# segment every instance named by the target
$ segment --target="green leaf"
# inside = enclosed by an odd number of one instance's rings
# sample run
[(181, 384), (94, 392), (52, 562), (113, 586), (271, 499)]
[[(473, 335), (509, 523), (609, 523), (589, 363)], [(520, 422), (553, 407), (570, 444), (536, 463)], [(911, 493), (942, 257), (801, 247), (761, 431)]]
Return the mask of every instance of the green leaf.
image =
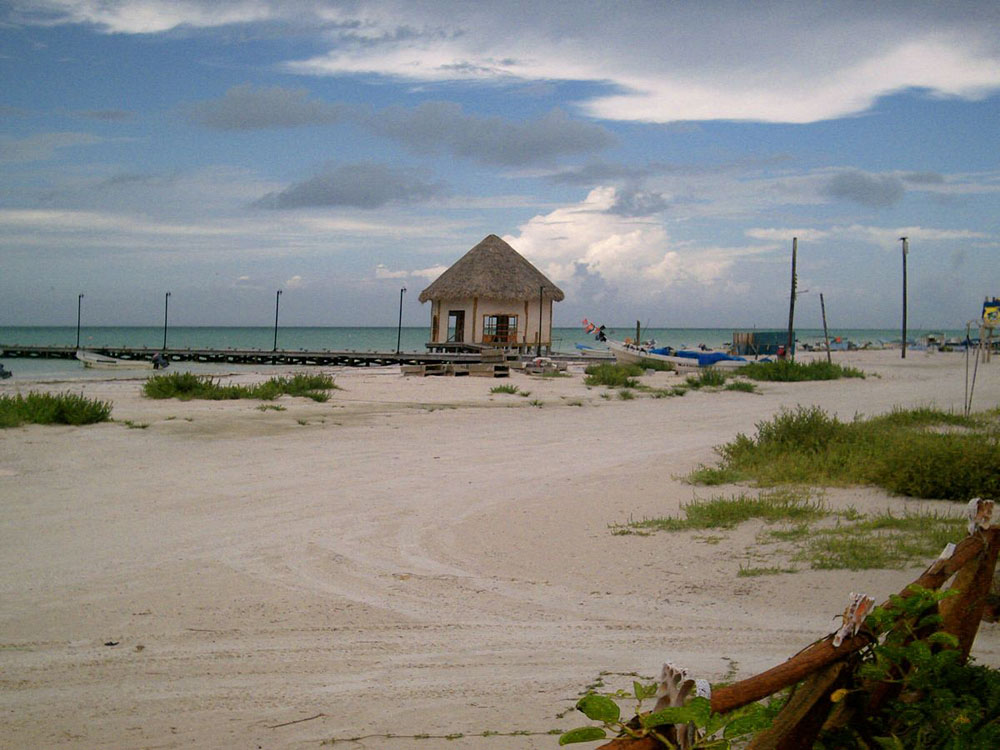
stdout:
[(634, 695), (637, 700), (642, 700), (655, 697), (657, 690), (657, 685), (655, 684), (644, 685), (637, 681), (633, 681), (633, 689)]
[(898, 737), (893, 736), (888, 737), (873, 737), (874, 740), (882, 750), (903, 750), (904, 746)]
[[(763, 710), (741, 716), (740, 716), (727, 723), (724, 731), (723, 736), (728, 739), (759, 731), (769, 726), (771, 722), (767, 717)], [(759, 707), (763, 709), (763, 705)]]
[(585, 714), (589, 719), (606, 723), (618, 722), (620, 715), (620, 710), (618, 705), (611, 699), (601, 695), (590, 693), (582, 698), (576, 705), (576, 709)]
[(687, 708), (691, 709), (695, 717), (693, 720), (697, 727), (703, 727), (707, 725), (711, 716), (711, 701), (703, 697), (695, 697), (686, 704)]
[(685, 724), (695, 720), (696, 714), (687, 706), (680, 707), (668, 707), (641, 717), (641, 723), (644, 728), (650, 728), (672, 724)]
[(599, 727), (580, 727), (566, 732), (561, 735), (559, 739), (559, 745), (561, 746), (569, 744), (599, 740), (607, 738), (605, 730)]
[(958, 638), (951, 634), (944, 631), (936, 631), (927, 637), (927, 642), (933, 644), (938, 643), (948, 648), (957, 648), (959, 644)]

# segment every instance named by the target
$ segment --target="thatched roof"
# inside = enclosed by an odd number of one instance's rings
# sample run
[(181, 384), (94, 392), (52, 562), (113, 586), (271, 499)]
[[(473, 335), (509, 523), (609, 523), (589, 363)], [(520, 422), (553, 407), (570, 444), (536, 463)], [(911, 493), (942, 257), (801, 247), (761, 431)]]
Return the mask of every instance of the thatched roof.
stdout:
[(470, 250), (439, 277), (418, 296), (420, 302), (443, 299), (479, 298), (513, 300), (528, 300), (537, 298), (541, 295), (559, 302), (564, 299), (564, 293), (522, 256), (499, 237), (491, 234)]

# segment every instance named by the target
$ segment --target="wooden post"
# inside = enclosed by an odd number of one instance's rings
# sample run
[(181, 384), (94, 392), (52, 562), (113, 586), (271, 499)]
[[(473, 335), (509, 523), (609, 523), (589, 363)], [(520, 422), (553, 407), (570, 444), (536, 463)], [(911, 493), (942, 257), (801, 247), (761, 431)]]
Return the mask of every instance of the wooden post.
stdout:
[(905, 359), (906, 355), (907, 335), (907, 268), (908, 238), (904, 236), (900, 238), (902, 245), (902, 327), (901, 358)]
[(824, 332), (824, 337), (828, 363), (832, 363), (830, 346), (825, 309), (825, 305), (823, 293), (820, 293), (820, 297), (822, 317)]
[(640, 343), (640, 333), (641, 329), (639, 319), (636, 322), (636, 330), (635, 343), (638, 347)]
[(538, 339), (538, 343), (536, 351), (536, 356), (541, 356), (541, 353), (543, 325), (542, 321), (543, 315), (544, 286), (540, 286), (539, 309), (539, 318)]
[(793, 237), (792, 254), (791, 288), (789, 306), (789, 315), (788, 330), (786, 346), (786, 357), (792, 357), (794, 342), (794, 309), (795, 305), (797, 281), (796, 274), (797, 238)]

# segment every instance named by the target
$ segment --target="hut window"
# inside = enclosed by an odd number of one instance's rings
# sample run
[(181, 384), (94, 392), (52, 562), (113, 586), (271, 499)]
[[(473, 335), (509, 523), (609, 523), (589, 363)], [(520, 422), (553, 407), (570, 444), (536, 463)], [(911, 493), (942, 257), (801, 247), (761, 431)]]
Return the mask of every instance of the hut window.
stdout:
[(517, 327), (518, 315), (488, 315), (483, 317), (483, 343), (499, 343), (508, 344), (517, 342)]

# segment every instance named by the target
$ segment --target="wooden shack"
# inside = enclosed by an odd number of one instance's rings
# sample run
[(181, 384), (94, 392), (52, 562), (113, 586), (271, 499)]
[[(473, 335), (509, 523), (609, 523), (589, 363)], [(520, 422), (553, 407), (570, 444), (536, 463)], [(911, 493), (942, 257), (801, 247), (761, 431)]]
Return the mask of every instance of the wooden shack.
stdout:
[(498, 236), (491, 234), (471, 249), (420, 294), (420, 303), (431, 301), (431, 328), (428, 349), (435, 351), (477, 351), (485, 347), (522, 352), (550, 352), (552, 345), (552, 322), (553, 302), (564, 300), (564, 293), (528, 261)]

